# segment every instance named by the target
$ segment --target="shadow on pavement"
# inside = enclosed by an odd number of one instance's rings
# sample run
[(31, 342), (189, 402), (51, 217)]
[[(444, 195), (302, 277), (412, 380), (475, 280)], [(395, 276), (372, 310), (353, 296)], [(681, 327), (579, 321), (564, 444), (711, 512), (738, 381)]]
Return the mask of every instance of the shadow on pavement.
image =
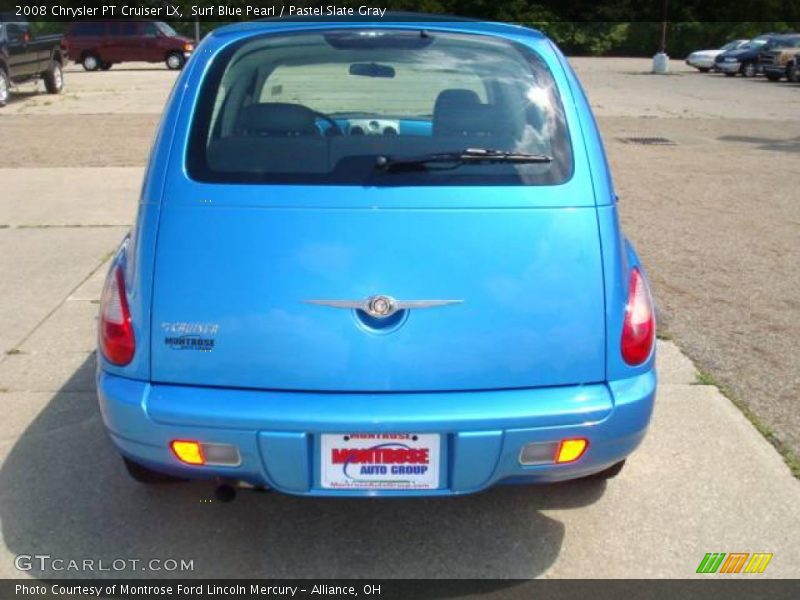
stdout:
[(746, 136), (728, 135), (718, 137), (718, 141), (733, 142), (748, 143), (757, 145), (759, 150), (765, 150), (786, 152), (793, 153), (800, 153), (800, 137), (785, 139), (777, 139), (760, 137)]
[(34, 562), (29, 574), (38, 577), (289, 577), (528, 578), (542, 574), (558, 556), (564, 536), (564, 524), (540, 512), (544, 509), (572, 509), (595, 502), (605, 490), (604, 482), (585, 482), (535, 487), (501, 487), (473, 496), (433, 499), (316, 499), (244, 491), (231, 505), (213, 502), (213, 485), (203, 482), (146, 487), (129, 479), (116, 452), (105, 434), (94, 393), (83, 391), (92, 374), (94, 359), (90, 356), (15, 442), (0, 472), (0, 516), (5, 543), (12, 554), (48, 554), (53, 558), (102, 560), (108, 569), (116, 559), (193, 559), (192, 572), (145, 571), (116, 562), (122, 570), (84, 572), (61, 570)]
[(25, 86), (25, 89), (20, 89), (16, 87), (12, 88), (11, 92), (8, 97), (7, 105), (4, 110), (7, 110), (15, 104), (17, 104), (29, 99), (39, 96), (46, 98), (49, 95), (42, 89), (40, 89), (39, 84), (34, 84), (38, 87), (31, 89), (31, 85), (27, 82), (21, 85)]

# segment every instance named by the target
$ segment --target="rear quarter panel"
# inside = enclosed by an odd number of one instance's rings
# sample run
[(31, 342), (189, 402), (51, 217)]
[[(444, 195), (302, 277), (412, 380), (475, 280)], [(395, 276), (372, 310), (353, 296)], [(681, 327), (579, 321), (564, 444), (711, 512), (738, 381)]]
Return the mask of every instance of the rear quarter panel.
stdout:
[(186, 81), (192, 68), (191, 64), (181, 72), (172, 89), (155, 136), (139, 197), (137, 214), (123, 258), (126, 262), (126, 291), (132, 319), (137, 350), (131, 363), (121, 367), (108, 362), (98, 353), (99, 366), (107, 372), (136, 379), (150, 380), (150, 365), (151, 307), (154, 278), (154, 267), (161, 202), (174, 132), (173, 124), (180, 109), (181, 99), (186, 89)]
[(644, 271), (633, 246), (621, 231), (618, 214), (618, 198), (614, 186), (611, 171), (598, 125), (590, 106), (589, 100), (575, 73), (562, 53), (553, 45), (554, 53), (558, 56), (566, 74), (581, 126), (585, 152), (591, 172), (591, 179), (597, 206), (597, 221), (602, 253), (605, 295), (606, 331), (606, 379), (612, 381), (634, 377), (652, 370), (655, 363), (655, 350), (644, 364), (632, 367), (624, 362), (621, 355), (621, 340), (625, 310), (627, 304), (629, 276), (632, 268), (637, 267)]

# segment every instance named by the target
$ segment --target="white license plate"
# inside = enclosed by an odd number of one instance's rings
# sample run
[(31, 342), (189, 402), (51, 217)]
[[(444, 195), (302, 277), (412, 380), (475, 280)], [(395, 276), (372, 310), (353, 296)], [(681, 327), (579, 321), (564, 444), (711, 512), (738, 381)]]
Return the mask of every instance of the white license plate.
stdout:
[(373, 434), (361, 433), (343, 434), (322, 434), (321, 439), (321, 486), (328, 489), (357, 490), (413, 490), (434, 489), (439, 487), (440, 434), (388, 433)]

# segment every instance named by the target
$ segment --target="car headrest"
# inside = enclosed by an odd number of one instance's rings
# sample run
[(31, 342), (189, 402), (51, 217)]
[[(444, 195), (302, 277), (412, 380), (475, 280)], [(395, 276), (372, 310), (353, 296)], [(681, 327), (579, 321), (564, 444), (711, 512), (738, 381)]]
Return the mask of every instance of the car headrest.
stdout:
[(447, 120), (446, 116), (455, 113), (465, 113), (480, 105), (481, 103), (477, 93), (472, 90), (464, 89), (446, 89), (439, 93), (434, 104), (433, 119), (432, 123), (434, 135), (446, 134), (446, 131), (440, 131), (443, 116)]
[(476, 92), (466, 89), (445, 89), (438, 95), (434, 107), (432, 129), (435, 136), (509, 137), (516, 138), (519, 133), (519, 127), (515, 127), (514, 120), (510, 113), (493, 104), (482, 104)]
[(286, 136), (321, 135), (320, 131), (316, 124), (316, 114), (309, 108), (298, 104), (280, 103), (258, 103), (246, 107), (242, 109), (238, 118), (238, 130), (244, 135), (271, 136)]
[(434, 109), (434, 113), (440, 110), (456, 107), (467, 107), (482, 103), (475, 91), (467, 89), (457, 89), (446, 89), (439, 93), (436, 99)]

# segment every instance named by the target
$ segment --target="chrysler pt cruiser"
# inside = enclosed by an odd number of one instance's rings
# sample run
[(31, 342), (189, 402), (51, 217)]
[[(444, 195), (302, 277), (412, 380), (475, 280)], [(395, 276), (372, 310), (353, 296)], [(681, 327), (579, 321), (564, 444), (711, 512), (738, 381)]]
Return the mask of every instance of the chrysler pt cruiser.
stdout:
[(228, 25), (207, 36), (180, 75), (168, 101), (147, 168), (134, 227), (112, 260), (100, 307), (98, 393), (105, 424), (131, 475), (142, 482), (206, 478), (304, 495), (331, 496), (452, 495), (478, 491), (499, 483), (536, 483), (615, 475), (646, 433), (655, 397), (654, 312), (647, 282), (634, 249), (620, 231), (615, 194), (599, 132), (579, 82), (560, 50), (540, 32), (518, 26), (465, 21), (343, 22), (277, 21)]

